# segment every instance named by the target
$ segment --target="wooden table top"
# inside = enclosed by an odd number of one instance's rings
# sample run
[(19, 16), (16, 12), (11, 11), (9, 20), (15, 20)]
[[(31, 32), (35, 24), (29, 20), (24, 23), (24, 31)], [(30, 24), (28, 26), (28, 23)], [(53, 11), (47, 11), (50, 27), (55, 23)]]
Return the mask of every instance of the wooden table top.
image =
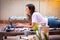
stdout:
[[(7, 34), (13, 34), (13, 35), (18, 34), (20, 35), (20, 33), (23, 34), (23, 32), (5, 32), (1, 31), (4, 27), (5, 26), (7, 25), (0, 24), (0, 33), (4, 34), (2, 33)], [(60, 29), (56, 29), (58, 30), (49, 30), (49, 35), (60, 35)], [(14, 33), (15, 33), (16, 34), (14, 34)]]

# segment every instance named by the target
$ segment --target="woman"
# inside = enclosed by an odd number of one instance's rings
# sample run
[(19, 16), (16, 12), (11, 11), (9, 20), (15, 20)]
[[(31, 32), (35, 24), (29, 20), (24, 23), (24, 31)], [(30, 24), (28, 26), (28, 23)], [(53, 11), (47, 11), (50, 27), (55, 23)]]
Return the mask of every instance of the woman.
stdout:
[(20, 23), (16, 25), (18, 26), (23, 26), (31, 28), (36, 24), (38, 24), (44, 21), (46, 23), (45, 19), (40, 13), (35, 11), (35, 6), (32, 4), (27, 4), (26, 6), (26, 10), (25, 10), (27, 15), (30, 17), (28, 18), (32, 20), (30, 20), (31, 22), (31, 24), (27, 24), (25, 25)]

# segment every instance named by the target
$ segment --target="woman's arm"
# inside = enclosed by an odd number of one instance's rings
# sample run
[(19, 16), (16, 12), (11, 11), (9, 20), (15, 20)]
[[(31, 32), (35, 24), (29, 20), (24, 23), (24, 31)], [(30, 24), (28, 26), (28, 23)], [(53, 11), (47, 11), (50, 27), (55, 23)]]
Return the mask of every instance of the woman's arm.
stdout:
[(17, 23), (16, 26), (18, 27), (22, 27), (31, 28), (37, 23), (32, 23), (30, 26), (30, 23)]
[(32, 23), (31, 25), (29, 24), (23, 26), (29, 28), (33, 28), (33, 26), (37, 23)]

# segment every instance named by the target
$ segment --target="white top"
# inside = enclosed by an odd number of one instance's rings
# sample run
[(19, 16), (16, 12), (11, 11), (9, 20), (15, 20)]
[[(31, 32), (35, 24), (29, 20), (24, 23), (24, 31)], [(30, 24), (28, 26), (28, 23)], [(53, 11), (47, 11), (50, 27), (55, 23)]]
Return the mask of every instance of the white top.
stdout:
[(47, 18), (43, 17), (39, 12), (34, 12), (32, 16), (32, 22), (37, 23), (44, 23), (48, 24), (48, 22)]

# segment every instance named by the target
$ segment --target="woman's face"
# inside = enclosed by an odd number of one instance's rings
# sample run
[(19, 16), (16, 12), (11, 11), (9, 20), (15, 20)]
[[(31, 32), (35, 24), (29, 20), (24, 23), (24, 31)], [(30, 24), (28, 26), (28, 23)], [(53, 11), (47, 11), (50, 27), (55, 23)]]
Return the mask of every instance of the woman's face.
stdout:
[(30, 15), (30, 11), (28, 7), (26, 5), (26, 10), (25, 8), (26, 14)]

